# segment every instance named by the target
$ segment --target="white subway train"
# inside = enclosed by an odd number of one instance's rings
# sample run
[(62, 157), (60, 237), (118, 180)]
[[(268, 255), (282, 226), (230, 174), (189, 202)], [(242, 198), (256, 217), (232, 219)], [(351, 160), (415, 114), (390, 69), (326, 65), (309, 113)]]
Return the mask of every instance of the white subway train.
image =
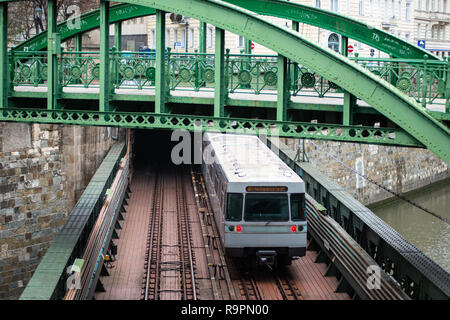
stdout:
[(220, 231), (220, 236), (226, 255), (234, 257), (246, 257), (260, 263), (272, 265), (288, 265), (294, 259), (305, 255), (307, 241), (306, 237), (307, 227), (305, 212), (305, 185), (302, 179), (290, 168), (256, 136), (213, 133), (205, 133), (203, 145), (204, 158), (202, 166), (202, 170), (213, 209), (216, 223)]

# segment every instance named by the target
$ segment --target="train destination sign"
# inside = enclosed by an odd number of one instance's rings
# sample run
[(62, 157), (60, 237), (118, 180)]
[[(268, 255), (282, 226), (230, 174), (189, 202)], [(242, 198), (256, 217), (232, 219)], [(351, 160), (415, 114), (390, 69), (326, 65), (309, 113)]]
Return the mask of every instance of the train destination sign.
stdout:
[(287, 192), (288, 188), (285, 186), (249, 186), (245, 188), (247, 192)]

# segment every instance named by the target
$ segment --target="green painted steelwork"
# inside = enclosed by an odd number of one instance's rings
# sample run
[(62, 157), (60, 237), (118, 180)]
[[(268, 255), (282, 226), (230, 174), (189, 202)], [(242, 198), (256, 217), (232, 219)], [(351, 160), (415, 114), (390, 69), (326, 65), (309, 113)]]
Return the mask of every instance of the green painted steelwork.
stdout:
[[(61, 41), (65, 41), (70, 39), (78, 34), (100, 28), (100, 10), (94, 10), (80, 16), (81, 29), (74, 28), (70, 28), (67, 23), (67, 21), (58, 24), (56, 31), (61, 35)], [(155, 9), (147, 7), (125, 4), (119, 4), (110, 7), (110, 23), (114, 23), (126, 20), (155, 14)], [(25, 41), (12, 49), (14, 51), (23, 51), (26, 47), (28, 51), (39, 51), (47, 48), (47, 31), (44, 31), (39, 34)]]
[[(393, 74), (397, 79), (394, 83), (397, 88), (420, 103), (427, 105), (432, 104), (448, 104), (450, 95), (445, 92), (448, 85), (448, 63), (443, 61), (430, 61), (426, 63), (420, 60), (380, 59), (365, 59), (355, 58), (356, 62), (388, 82)], [(239, 93), (242, 85), (246, 84), (244, 89), (249, 89), (256, 94), (277, 94), (277, 55), (252, 55), (228, 54), (227, 58), (225, 78), (231, 93)], [(214, 79), (207, 76), (213, 74), (215, 54), (188, 53), (171, 54), (169, 80), (170, 90), (184, 90), (188, 87), (196, 91), (206, 87), (214, 88)], [(110, 52), (111, 70), (116, 70), (112, 77), (115, 88), (134, 87), (140, 90), (146, 87), (153, 87), (155, 83), (155, 53), (127, 52)], [(99, 85), (95, 82), (99, 59), (95, 57), (99, 52), (84, 52), (70, 51), (61, 53), (58, 68), (60, 72), (60, 82), (63, 87), (82, 83), (86, 87)], [(301, 95), (333, 98), (342, 91), (337, 85), (304, 66), (294, 62), (289, 62), (290, 73), (289, 82), (290, 91), (293, 96)], [(32, 85), (37, 86), (44, 83), (47, 78), (38, 70), (47, 68), (47, 64), (42, 52), (28, 52), (10, 52), (10, 57), (14, 63), (14, 74), (13, 81), (14, 85)], [(82, 79), (74, 79), (74, 72)]]
[(282, 0), (224, 0), (224, 1), (238, 6), (262, 15), (273, 16), (303, 23), (315, 26), (332, 31), (352, 39), (357, 40), (393, 56), (412, 59), (415, 58), (422, 59), (425, 54), (431, 59), (439, 60), (439, 58), (419, 47), (411, 44), (386, 32), (345, 16), (318, 8)]
[[(382, 114), (420, 141), (428, 148), (448, 162), (450, 158), (449, 149), (449, 133), (448, 129), (436, 121), (416, 104), (399, 91), (377, 77), (338, 54), (322, 48), (305, 40), (295, 32), (284, 30), (234, 6), (227, 5), (220, 1), (193, 1), (189, 4), (170, 1), (159, 1), (131, 0), (126, 2), (138, 5), (148, 6), (167, 11), (176, 11), (185, 15), (211, 24), (257, 42), (277, 52), (281, 55), (316, 73), (304, 72), (302, 76), (302, 86), (315, 87), (315, 73), (321, 76), (329, 80), (330, 87), (339, 87), (365, 101)], [(237, 77), (241, 85), (250, 85), (252, 76), (251, 70), (246, 70), (247, 60), (246, 58)], [(161, 63), (161, 67), (156, 67), (156, 75), (160, 74), (162, 76), (167, 73)], [(162, 88), (157, 80), (157, 95)], [(162, 55), (163, 50), (159, 50), (158, 56)], [(157, 114), (165, 111), (156, 109)], [(242, 21), (247, 21), (243, 25)]]
[[(276, 0), (224, 0), (227, 2), (235, 4), (260, 14), (274, 16), (312, 25), (339, 33), (344, 36), (357, 40), (382, 51), (399, 58), (413, 58), (422, 59), (424, 55), (428, 55), (430, 59), (439, 60), (439, 58), (420, 48), (381, 30), (355, 20), (340, 15), (333, 12), (329, 12), (321, 9), (289, 2)], [(155, 14), (155, 10), (153, 8), (124, 4), (120, 4), (111, 7), (111, 14), (110, 19), (111, 23), (144, 16)], [(61, 34), (61, 38), (63, 41), (72, 37), (77, 33), (83, 33), (95, 29), (99, 27), (99, 9), (94, 11), (81, 15), (81, 30), (68, 29), (66, 22), (61, 23), (58, 27), (57, 32)], [(46, 30), (40, 34), (15, 47), (14, 50), (22, 51), (25, 47), (32, 51), (44, 50), (46, 46)]]
[(226, 5), (221, 1), (206, 1), (193, 0), (188, 3), (171, 0), (162, 1), (138, 0), (129, 0), (124, 2), (140, 5), (145, 5), (168, 11), (174, 11), (201, 21), (209, 23), (259, 43), (296, 62), (314, 70), (319, 74), (337, 85), (368, 103), (422, 143), (430, 150), (450, 164), (450, 131), (424, 111), (414, 102), (410, 98), (362, 68), (350, 62), (339, 54), (324, 49), (304, 39), (295, 32), (283, 29), (254, 16), (250, 13), (235, 6)]

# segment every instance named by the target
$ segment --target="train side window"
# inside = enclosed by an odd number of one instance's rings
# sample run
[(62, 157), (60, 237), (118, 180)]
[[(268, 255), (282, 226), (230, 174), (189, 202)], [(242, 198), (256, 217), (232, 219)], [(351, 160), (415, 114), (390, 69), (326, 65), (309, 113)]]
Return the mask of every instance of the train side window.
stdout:
[(305, 208), (305, 194), (303, 193), (299, 193), (297, 194), (292, 194), (290, 195), (291, 207), (291, 215), (292, 221), (303, 221), (305, 220), (305, 216), (304, 212)]
[(226, 217), (224, 218), (228, 221), (241, 221), (242, 219), (243, 198), (243, 194), (237, 193), (228, 193), (227, 196)]

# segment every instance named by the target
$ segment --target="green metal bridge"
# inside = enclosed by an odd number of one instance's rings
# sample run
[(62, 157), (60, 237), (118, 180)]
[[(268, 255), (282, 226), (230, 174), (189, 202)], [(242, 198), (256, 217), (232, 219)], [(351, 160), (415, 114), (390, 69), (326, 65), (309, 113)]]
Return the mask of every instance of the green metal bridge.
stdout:
[[(239, 0), (217, 1), (202, 0), (190, 1), (166, 1), (130, 0), (110, 7), (109, 1), (101, 1), (100, 9), (82, 15), (79, 29), (71, 28), (70, 20), (57, 25), (55, 0), (48, 1), (48, 30), (7, 51), (7, 6), (10, 1), (0, 0), (1, 25), (0, 30), (0, 67), (1, 77), (0, 121), (96, 125), (135, 128), (155, 128), (257, 133), (262, 130), (285, 137), (320, 139), (427, 148), (450, 164), (450, 134), (447, 126), (450, 119), (450, 62), (441, 60), (425, 51), (385, 32), (331, 12), (283, 1), (269, 0), (245, 1)], [(179, 54), (165, 48), (165, 12), (175, 12), (202, 21), (200, 52)], [(122, 21), (148, 15), (156, 15), (156, 52), (121, 52), (120, 43)], [(302, 38), (297, 31), (300, 22), (340, 33), (344, 39), (343, 51), (338, 53), (318, 46)], [(230, 54), (224, 43), (225, 30), (242, 36), (275, 51), (279, 55)], [(390, 54), (390, 59), (347, 58), (347, 39), (354, 39)], [(100, 27), (100, 52), (82, 52), (81, 33)], [(287, 30), (265, 21), (256, 15), (267, 15), (293, 20), (293, 30)], [(215, 54), (206, 53), (206, 23), (215, 25)], [(64, 51), (60, 43), (75, 38), (75, 50)], [(109, 26), (115, 24), (115, 47), (109, 48)]]
[[(113, 6), (106, 0), (100, 0), (100, 9), (82, 15), (79, 29), (69, 28), (70, 22), (56, 23), (56, 0), (48, 0), (48, 30), (7, 51), (7, 8), (10, 1), (0, 0), (0, 79), (1, 83), (0, 121), (88, 125), (132, 128), (206, 130), (257, 134), (261, 131), (268, 135), (426, 148), (450, 164), (450, 62), (441, 60), (425, 51), (385, 32), (331, 12), (279, 0), (182, 0), (129, 0)], [(296, 161), (293, 151), (280, 145), (281, 158), (307, 181), (308, 193), (313, 195), (352, 238), (401, 284), (404, 291), (413, 299), (448, 299), (450, 284), (449, 275), (361, 204), (310, 166)], [(60, 298), (64, 293), (65, 269), (81, 254), (103, 198), (124, 152), (123, 145), (114, 147), (99, 170), (102, 180), (93, 179), (69, 218), (68, 222), (50, 249), (21, 298)], [(165, 12), (175, 12), (201, 21), (201, 41), (199, 51), (194, 53), (174, 53), (165, 48)], [(120, 45), (122, 20), (156, 14), (156, 52), (122, 52)], [(344, 49), (339, 53), (318, 46), (302, 38), (298, 32), (299, 22), (341, 33)], [(278, 55), (231, 54), (225, 47), (225, 30), (237, 34), (273, 50)], [(389, 54), (390, 59), (347, 58), (347, 39), (354, 39)], [(100, 52), (82, 52), (81, 34), (100, 27)], [(267, 22), (256, 15), (267, 15), (292, 20), (293, 30), (288, 30)], [(215, 54), (206, 53), (206, 24), (215, 25)], [(115, 24), (115, 47), (109, 47), (109, 24)], [(74, 39), (75, 49), (65, 52), (60, 43)], [(318, 243), (324, 260), (328, 251), (325, 243)]]

